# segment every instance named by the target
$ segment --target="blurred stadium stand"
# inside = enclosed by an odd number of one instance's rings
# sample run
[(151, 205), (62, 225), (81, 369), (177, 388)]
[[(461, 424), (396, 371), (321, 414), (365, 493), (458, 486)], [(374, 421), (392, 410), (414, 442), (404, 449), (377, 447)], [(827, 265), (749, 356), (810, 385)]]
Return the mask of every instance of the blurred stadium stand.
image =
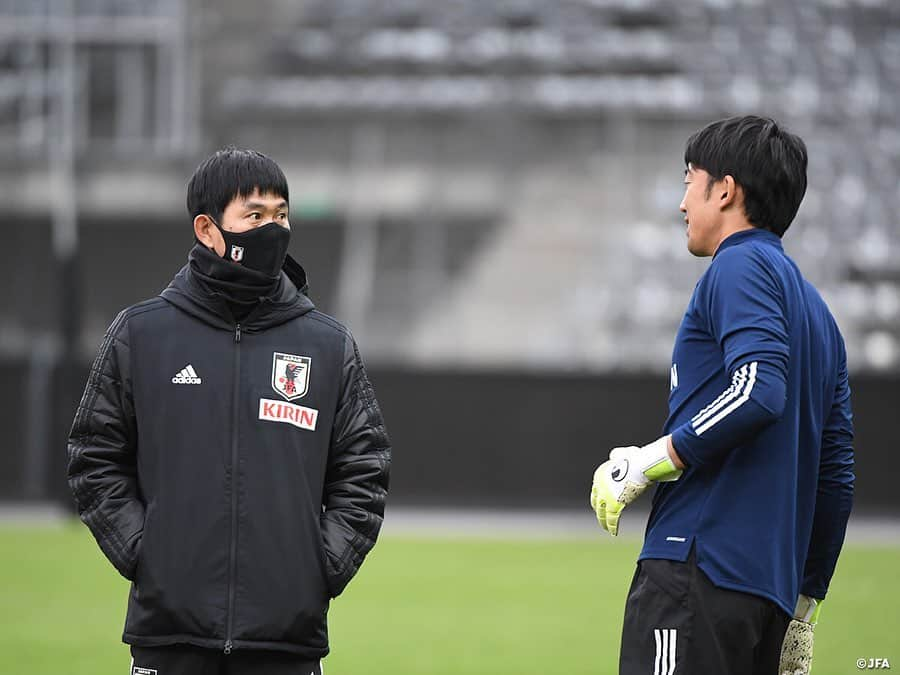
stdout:
[[(810, 150), (809, 191), (784, 244), (829, 302), (846, 334), (852, 372), (899, 405), (895, 384), (900, 365), (900, 4), (893, 0), (711, 0), (673, 3), (660, 0), (527, 0), (432, 2), (421, 0), (198, 0), (0, 0), (0, 199), (6, 208), (0, 279), (11, 290), (0, 318), (0, 360), (7, 385), (36, 401), (49, 386), (43, 377), (60, 363), (87, 361), (117, 309), (158, 292), (182, 263), (191, 242), (183, 189), (194, 166), (213, 149), (229, 143), (261, 149), (285, 167), (292, 189), (293, 253), (309, 269), (316, 304), (350, 324), (371, 363), (382, 372), (588, 374), (602, 387), (624, 375), (653, 382), (667, 374), (672, 340), (693, 285), (707, 263), (687, 254), (680, 213), (683, 144), (689, 134), (711, 119), (741, 113), (771, 114), (805, 138)], [(27, 447), (40, 447), (41, 436), (23, 432)]]
[[(886, 0), (774, 2), (725, 0), (676, 4), (649, 0), (458, 2), (329, 0), (267, 3), (97, 0), (28, 2), (0, 1), (0, 130), (4, 203), (39, 222), (46, 221), (55, 189), (47, 161), (59, 122), (53, 116), (64, 80), (55, 51), (69, 39), (75, 44), (74, 138), (80, 229), (86, 242), (102, 231), (102, 247), (81, 247), (81, 268), (88, 277), (80, 352), (89, 354), (116, 308), (162, 286), (191, 240), (182, 210), (184, 181), (199, 158), (218, 145), (233, 141), (270, 151), (289, 171), (303, 233), (295, 251), (310, 268), (320, 303), (349, 321), (374, 360), (455, 366), (657, 371), (668, 362), (672, 335), (702, 264), (684, 251), (679, 215), (681, 155), (685, 137), (706, 120), (730, 113), (761, 112), (774, 115), (807, 138), (811, 156), (809, 193), (785, 244), (824, 293), (845, 329), (854, 371), (896, 371), (900, 357), (900, 5)], [(18, 356), (55, 315), (33, 316), (28, 306), (3, 316), (0, 351)], [(40, 291), (44, 266), (7, 239), (8, 275)], [(134, 286), (113, 284), (93, 256), (138, 262)], [(73, 11), (73, 28), (67, 31), (62, 8)]]

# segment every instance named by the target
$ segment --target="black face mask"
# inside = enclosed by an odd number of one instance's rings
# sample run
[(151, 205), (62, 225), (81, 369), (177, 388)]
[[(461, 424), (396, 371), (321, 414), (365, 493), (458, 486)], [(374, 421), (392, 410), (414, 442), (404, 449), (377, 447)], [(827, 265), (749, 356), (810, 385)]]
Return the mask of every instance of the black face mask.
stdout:
[(271, 277), (277, 276), (280, 272), (287, 254), (290, 237), (290, 229), (275, 222), (268, 223), (241, 233), (225, 231), (217, 222), (213, 221), (223, 237), (225, 244), (224, 258)]

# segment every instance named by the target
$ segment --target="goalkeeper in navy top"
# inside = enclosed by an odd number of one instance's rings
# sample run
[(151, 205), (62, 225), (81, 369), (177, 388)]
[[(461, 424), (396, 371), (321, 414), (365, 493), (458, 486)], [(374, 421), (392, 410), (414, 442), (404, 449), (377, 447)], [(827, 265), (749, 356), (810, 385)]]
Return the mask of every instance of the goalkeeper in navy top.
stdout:
[(717, 121), (691, 136), (685, 151), (685, 195), (680, 207), (687, 224), (687, 247), (693, 255), (714, 257), (690, 299), (674, 345), (668, 418), (661, 438), (645, 446), (616, 448), (594, 474), (591, 502), (601, 526), (616, 535), (619, 513), (653, 482), (658, 482), (643, 548), (626, 605), (619, 672), (664, 675), (683, 673), (808, 673), (812, 656), (812, 631), (841, 549), (853, 496), (853, 435), (845, 349), (839, 329), (823, 300), (782, 248), (781, 238), (795, 216), (806, 189), (807, 150), (803, 141), (770, 119), (748, 116)]

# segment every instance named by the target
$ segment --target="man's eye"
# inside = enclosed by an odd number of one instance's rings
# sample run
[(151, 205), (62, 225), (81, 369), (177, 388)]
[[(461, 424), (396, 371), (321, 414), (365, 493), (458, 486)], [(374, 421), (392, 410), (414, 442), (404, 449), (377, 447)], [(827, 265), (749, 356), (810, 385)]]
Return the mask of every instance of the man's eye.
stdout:
[(277, 217), (282, 220), (286, 219), (287, 215), (286, 213), (279, 213)]
[(257, 212), (254, 212), (248, 215), (252, 219), (259, 219), (261, 216), (261, 214)]

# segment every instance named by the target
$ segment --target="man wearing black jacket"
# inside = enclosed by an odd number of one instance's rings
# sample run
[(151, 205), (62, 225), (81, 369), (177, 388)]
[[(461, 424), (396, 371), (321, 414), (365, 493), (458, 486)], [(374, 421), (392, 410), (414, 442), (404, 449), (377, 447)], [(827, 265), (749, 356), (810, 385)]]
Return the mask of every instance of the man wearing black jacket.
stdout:
[(225, 149), (200, 164), (189, 184), (187, 201), (196, 240), (187, 263), (161, 295), (123, 310), (108, 329), (90, 374), (69, 438), (69, 481), (80, 514), (111, 563), (132, 583), (123, 640), (131, 646), (133, 675), (273, 674), (319, 675), (328, 647), (326, 615), (330, 599), (340, 594), (374, 544), (382, 522), (390, 462), (390, 446), (379, 407), (352, 336), (339, 322), (313, 309), (303, 269), (286, 253), (290, 235), (287, 180), (273, 160), (253, 151)]

